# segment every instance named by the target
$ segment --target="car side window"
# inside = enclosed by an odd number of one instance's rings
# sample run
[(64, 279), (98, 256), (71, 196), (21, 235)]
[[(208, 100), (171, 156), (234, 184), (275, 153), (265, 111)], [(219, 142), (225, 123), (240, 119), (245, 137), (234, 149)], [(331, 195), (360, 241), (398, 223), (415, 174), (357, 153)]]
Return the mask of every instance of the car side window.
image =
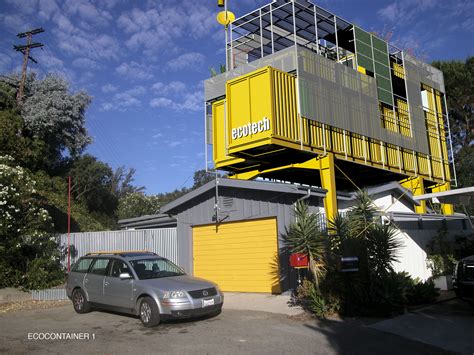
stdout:
[(71, 271), (74, 272), (82, 273), (86, 273), (88, 271), (91, 264), (93, 260), (92, 258), (82, 258), (76, 263), (74, 265)]
[(474, 280), (474, 265), (470, 264), (468, 264), (466, 265), (465, 274), (465, 279), (468, 280)]
[(112, 261), (113, 263), (111, 269), (110, 276), (113, 277), (117, 277), (117, 278), (123, 273), (129, 273), (131, 276), (131, 273), (129, 267), (122, 261), (118, 260), (114, 260)]
[(106, 258), (99, 258), (97, 259), (96, 259), (91, 268), (90, 274), (105, 276), (107, 271), (107, 267), (110, 261), (110, 259)]

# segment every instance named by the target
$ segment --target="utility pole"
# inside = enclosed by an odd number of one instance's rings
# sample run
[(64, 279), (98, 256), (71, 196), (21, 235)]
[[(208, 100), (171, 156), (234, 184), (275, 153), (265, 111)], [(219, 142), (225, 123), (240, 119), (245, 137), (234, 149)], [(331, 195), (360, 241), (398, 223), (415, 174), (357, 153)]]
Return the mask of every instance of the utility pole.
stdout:
[(32, 43), (32, 37), (33, 35), (41, 33), (45, 31), (43, 28), (38, 28), (30, 31), (17, 34), (17, 38), (25, 38), (26, 36), (27, 41), (27, 45), (13, 45), (14, 50), (23, 54), (23, 59), (22, 72), (20, 84), (19, 89), (17, 93), (17, 104), (20, 105), (22, 101), (23, 94), (26, 77), (28, 62), (30, 60), (37, 64), (37, 61), (29, 55), (32, 48), (37, 48), (45, 46), (41, 43)]

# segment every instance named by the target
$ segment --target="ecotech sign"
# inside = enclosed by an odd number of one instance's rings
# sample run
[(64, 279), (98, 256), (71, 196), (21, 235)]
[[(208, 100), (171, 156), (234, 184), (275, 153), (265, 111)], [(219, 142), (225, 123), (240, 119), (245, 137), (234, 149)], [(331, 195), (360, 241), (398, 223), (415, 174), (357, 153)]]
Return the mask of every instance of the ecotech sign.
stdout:
[(255, 135), (255, 134), (270, 130), (270, 120), (266, 117), (263, 118), (263, 119), (257, 122), (247, 124), (236, 128), (232, 128), (232, 139), (235, 140), (244, 137)]

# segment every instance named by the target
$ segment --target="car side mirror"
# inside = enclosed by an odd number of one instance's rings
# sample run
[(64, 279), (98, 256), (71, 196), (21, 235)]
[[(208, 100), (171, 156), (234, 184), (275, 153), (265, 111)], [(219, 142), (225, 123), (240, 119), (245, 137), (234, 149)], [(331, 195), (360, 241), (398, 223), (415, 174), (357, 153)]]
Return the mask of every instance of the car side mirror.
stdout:
[(120, 279), (123, 280), (130, 279), (132, 278), (131, 275), (127, 272), (123, 273), (122, 272), (119, 276)]

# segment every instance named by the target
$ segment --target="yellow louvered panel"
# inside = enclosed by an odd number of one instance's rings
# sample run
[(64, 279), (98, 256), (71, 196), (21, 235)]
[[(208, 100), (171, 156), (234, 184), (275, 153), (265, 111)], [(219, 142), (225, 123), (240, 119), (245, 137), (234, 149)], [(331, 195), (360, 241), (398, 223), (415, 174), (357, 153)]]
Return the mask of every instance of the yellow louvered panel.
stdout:
[(404, 68), (400, 65), (392, 62), (393, 71), (394, 75), (402, 79), (406, 79), (405, 78)]

